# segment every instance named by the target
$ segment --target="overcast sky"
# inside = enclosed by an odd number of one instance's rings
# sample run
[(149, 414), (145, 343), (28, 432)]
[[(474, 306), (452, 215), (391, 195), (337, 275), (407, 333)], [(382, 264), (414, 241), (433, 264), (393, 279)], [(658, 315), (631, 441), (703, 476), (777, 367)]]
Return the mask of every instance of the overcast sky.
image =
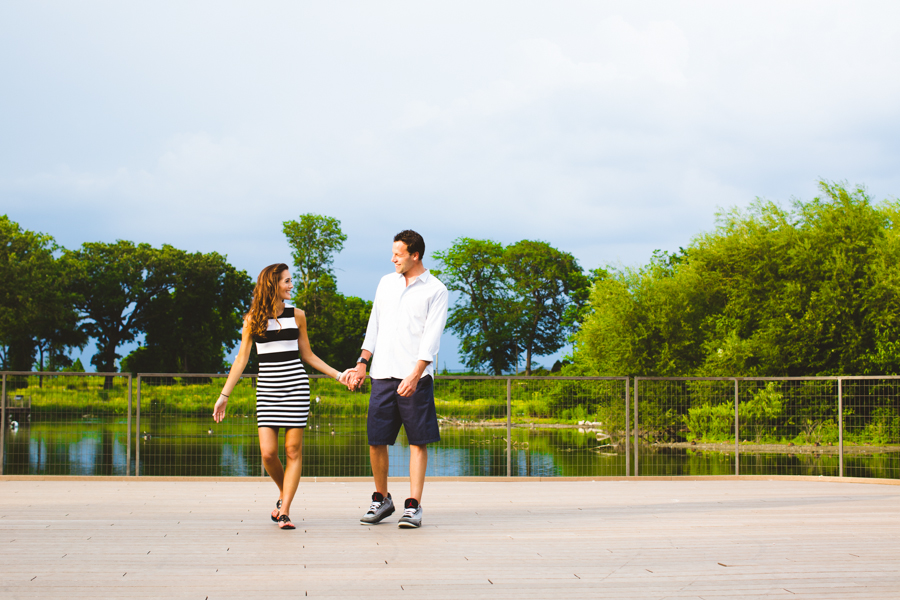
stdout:
[[(50, 233), (64, 246), (121, 239), (223, 254), (254, 277), (268, 263), (291, 260), (280, 223), (309, 212), (337, 217), (349, 239), (335, 263), (340, 291), (371, 299), (378, 279), (390, 270), (390, 239), (408, 227), (423, 233), (429, 251), (446, 248), (461, 235), (507, 242), (538, 238), (575, 255), (586, 269), (610, 264), (641, 265), (655, 248), (675, 250), (714, 225), (717, 207), (747, 206), (757, 196), (786, 204), (793, 198), (812, 199), (818, 178), (864, 184), (877, 199), (896, 198), (900, 186), (900, 2), (617, 2), (456, 0), (449, 2), (5, 2), (0, 5), (0, 210), (25, 228)], [(439, 365), (459, 369), (455, 342), (446, 335)]]

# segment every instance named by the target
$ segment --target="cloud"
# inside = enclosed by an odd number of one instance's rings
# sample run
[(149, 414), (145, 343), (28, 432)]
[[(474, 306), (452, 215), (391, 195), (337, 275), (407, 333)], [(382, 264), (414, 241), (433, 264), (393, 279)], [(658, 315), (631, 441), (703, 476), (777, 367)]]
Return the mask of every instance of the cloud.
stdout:
[(897, 196), (900, 189), (900, 78), (900, 7), (894, 3), (781, 2), (731, 3), (461, 2), (450, 5), (392, 2), (341, 5), (276, 3), (265, 8), (225, 3), (217, 11), (163, 2), (134, 9), (60, 5), (50, 14), (23, 4), (0, 7), (0, 75), (10, 91), (0, 99), (0, 175), (2, 210), (29, 228), (48, 232), (65, 245), (123, 238), (224, 253), (249, 272), (288, 254), (280, 223), (309, 211), (338, 217), (350, 239), (336, 263), (342, 291), (366, 296), (389, 265), (379, 245), (406, 226), (422, 230), (431, 249), (444, 248), (459, 236), (487, 237), (506, 242), (540, 238), (576, 255), (584, 267), (645, 262), (653, 248), (676, 249), (713, 225), (716, 208), (747, 204), (758, 196), (780, 201), (814, 196), (818, 177), (866, 184), (875, 197)]

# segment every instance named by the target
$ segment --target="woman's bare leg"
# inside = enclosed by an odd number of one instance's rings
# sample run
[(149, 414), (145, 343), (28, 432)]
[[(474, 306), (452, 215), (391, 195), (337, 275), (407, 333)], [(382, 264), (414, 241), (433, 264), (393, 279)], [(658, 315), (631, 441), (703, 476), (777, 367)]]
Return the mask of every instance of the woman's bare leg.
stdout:
[(289, 515), (292, 501), (294, 497), (300, 481), (302, 469), (302, 450), (303, 434), (304, 430), (301, 428), (294, 428), (286, 430), (285, 436), (286, 466), (283, 477), (281, 514)]
[(284, 500), (283, 488), (284, 482), (284, 469), (278, 455), (278, 437), (277, 430), (267, 427), (258, 427), (260, 447), (264, 466), (267, 472), (279, 488), (279, 499)]

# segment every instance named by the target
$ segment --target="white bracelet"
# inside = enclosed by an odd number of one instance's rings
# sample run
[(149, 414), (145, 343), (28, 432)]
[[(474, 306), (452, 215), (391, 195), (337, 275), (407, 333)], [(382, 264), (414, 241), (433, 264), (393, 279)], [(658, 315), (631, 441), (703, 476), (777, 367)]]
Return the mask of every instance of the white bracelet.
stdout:
[(340, 381), (342, 377), (346, 374), (347, 370), (345, 370), (337, 375), (335, 378), (338, 381)]

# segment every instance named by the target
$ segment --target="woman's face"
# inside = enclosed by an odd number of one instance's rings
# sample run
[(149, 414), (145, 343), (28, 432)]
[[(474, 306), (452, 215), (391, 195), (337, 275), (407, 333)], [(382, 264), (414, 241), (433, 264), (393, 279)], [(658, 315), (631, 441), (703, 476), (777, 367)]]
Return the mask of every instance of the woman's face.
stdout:
[(289, 300), (291, 297), (292, 290), (294, 286), (291, 277), (289, 270), (285, 270), (279, 275), (278, 290), (278, 297), (283, 300)]

